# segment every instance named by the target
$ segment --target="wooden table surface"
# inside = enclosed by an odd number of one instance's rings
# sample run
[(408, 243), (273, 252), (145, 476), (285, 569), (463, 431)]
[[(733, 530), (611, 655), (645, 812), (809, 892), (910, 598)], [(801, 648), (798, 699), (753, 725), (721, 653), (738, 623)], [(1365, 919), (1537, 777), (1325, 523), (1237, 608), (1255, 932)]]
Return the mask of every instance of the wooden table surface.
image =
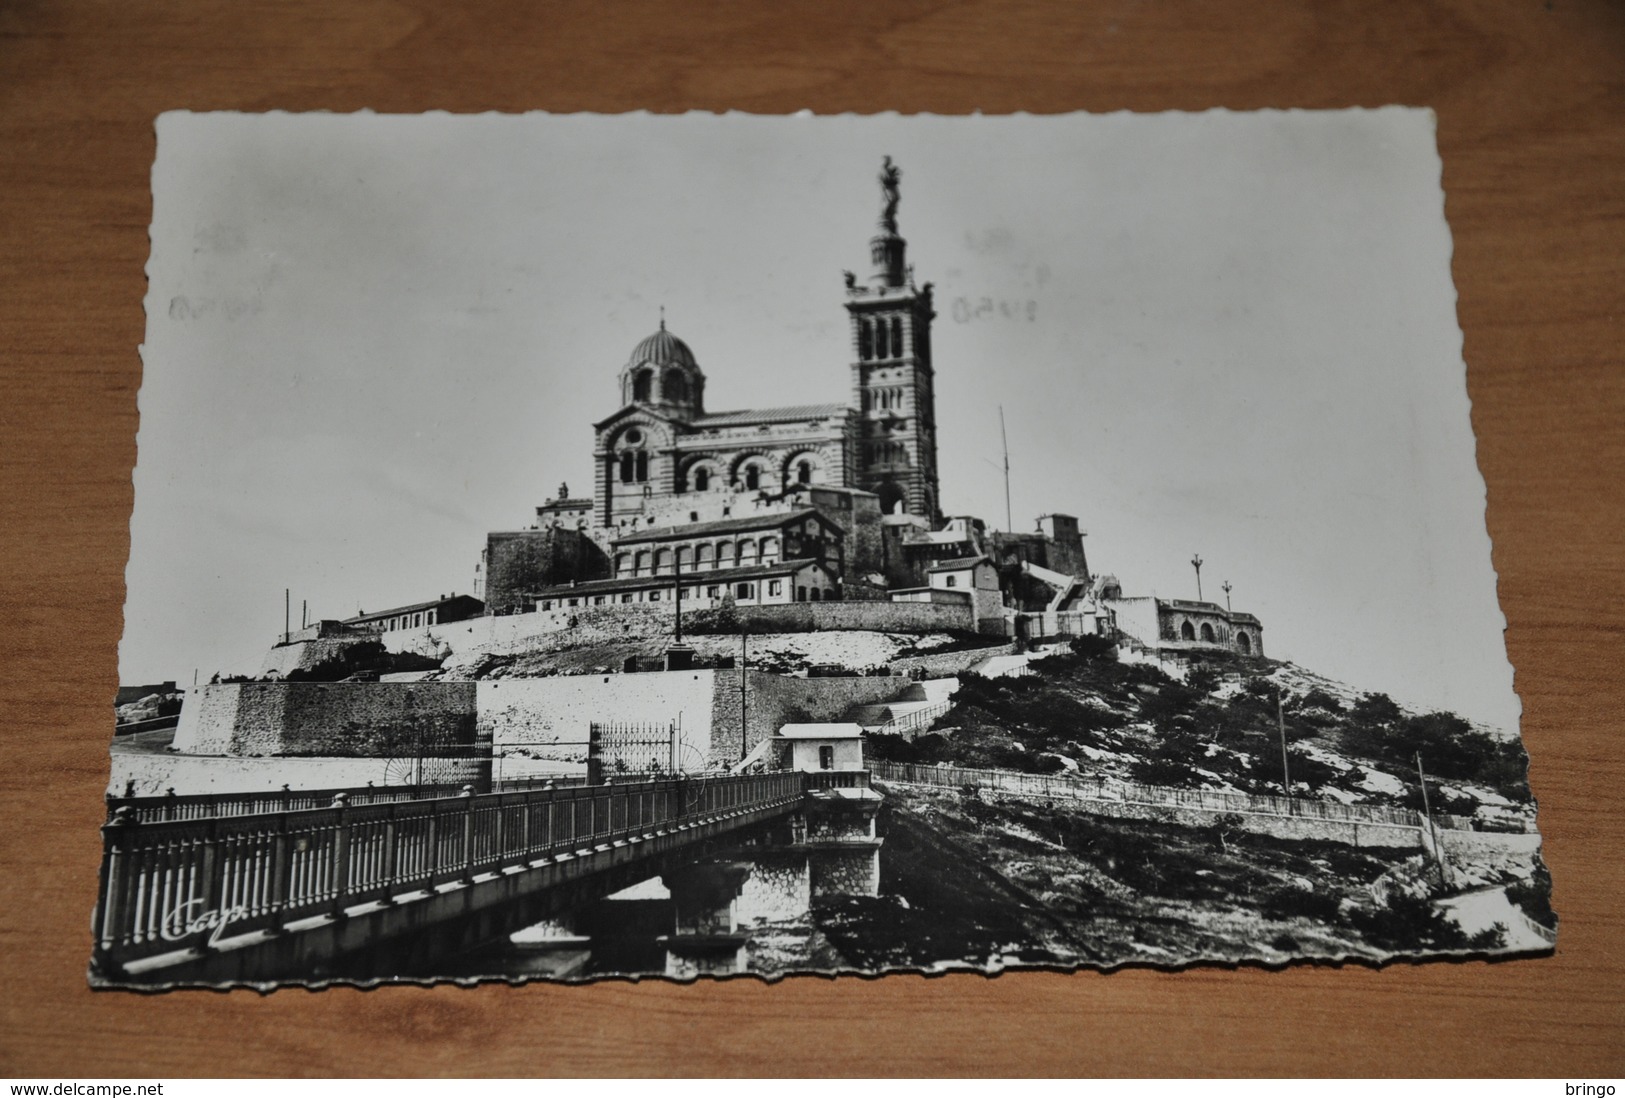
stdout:
[[(1621, 942), (1622, 765), (1625, 422), (1621, 258), (1625, 253), (1625, 6), (1576, 0), (1077, 4), (983, 0), (589, 5), (378, 0), (350, 3), (11, 3), (0, 5), (0, 476), (0, 591), (4, 820), (0, 835), (0, 1074), (65, 1077), (273, 1074), (1532, 1074), (1582, 1079), (1625, 1069), (1625, 942)], [(142, 996), (88, 991), (84, 980), (128, 535), (155, 116), (164, 109), (677, 111), (968, 112), (1375, 106), (1394, 102), (1436, 109), (1470, 389), (1502, 602), (1563, 932), (1555, 957), (1499, 963), (1018, 974), (668, 983)]]

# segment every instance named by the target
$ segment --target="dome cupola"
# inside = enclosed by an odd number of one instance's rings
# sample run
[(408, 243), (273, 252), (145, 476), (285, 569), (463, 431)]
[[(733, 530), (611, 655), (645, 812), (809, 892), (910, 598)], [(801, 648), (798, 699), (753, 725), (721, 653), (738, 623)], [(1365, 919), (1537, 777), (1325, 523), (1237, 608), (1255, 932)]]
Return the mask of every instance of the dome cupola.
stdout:
[(658, 330), (638, 343), (621, 372), (620, 378), (623, 406), (635, 404), (648, 405), (670, 414), (684, 417), (703, 414), (704, 376), (692, 352), (685, 342), (667, 330), (663, 315)]

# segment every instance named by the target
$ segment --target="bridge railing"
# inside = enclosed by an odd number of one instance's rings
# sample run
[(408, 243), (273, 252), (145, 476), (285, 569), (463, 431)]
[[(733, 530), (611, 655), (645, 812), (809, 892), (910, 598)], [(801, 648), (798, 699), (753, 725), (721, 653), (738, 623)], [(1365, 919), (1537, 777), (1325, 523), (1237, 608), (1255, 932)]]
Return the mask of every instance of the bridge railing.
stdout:
[[(458, 796), (467, 783), (455, 782), (277, 791), (119, 797), (106, 797), (107, 817), (110, 821), (125, 809), (125, 816), (143, 823), (206, 819), (331, 807), (337, 794), (344, 793), (350, 806)], [(541, 776), (493, 781), (493, 792), (509, 792), (551, 786), (585, 785), (585, 775), (571, 776)], [(649, 778), (653, 775), (635, 775), (631, 778)]]
[(298, 920), (319, 916), (342, 917), (347, 908), (369, 902), (388, 904), (404, 895), (545, 858), (596, 848), (738, 812), (792, 801), (806, 792), (808, 776), (797, 771), (755, 775), (712, 776), (585, 785), (355, 805), (341, 794), (330, 807), (144, 824), (125, 811), (103, 827), (104, 855), (95, 926), (98, 965), (109, 972), (131, 962), (254, 931), (279, 932)]

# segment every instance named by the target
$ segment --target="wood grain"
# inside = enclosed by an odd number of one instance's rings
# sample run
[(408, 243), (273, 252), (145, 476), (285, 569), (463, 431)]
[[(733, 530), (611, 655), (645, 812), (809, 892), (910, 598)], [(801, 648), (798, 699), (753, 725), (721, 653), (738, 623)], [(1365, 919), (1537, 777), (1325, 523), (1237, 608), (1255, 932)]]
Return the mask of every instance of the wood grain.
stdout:
[[(1621, 947), (1621, 668), (1625, 645), (1625, 378), (1619, 366), (1625, 218), (1625, 9), (1613, 3), (1242, 0), (1183, 5), (922, 0), (757, 4), (307, 3), (63, 4), (14, 0), (0, 9), (0, 325), (6, 399), (0, 402), (0, 607), (5, 747), (0, 1072), (17, 1075), (704, 1073), (1019, 1074), (1619, 1074), (1625, 1065), (1625, 947)], [(1500, 963), (972, 976), (628, 984), (141, 996), (90, 992), (83, 982), (128, 540), (154, 119), (164, 109), (498, 110), (1033, 111), (1375, 106), (1393, 102), (1436, 109), (1469, 379), (1503, 605), (1563, 931), (1555, 958)]]

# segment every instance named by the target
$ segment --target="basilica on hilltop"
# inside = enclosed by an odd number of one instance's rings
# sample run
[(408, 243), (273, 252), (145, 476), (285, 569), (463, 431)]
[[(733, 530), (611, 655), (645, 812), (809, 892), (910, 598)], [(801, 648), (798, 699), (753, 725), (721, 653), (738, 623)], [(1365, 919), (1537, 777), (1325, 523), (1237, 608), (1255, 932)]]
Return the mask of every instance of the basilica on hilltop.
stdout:
[(882, 204), (865, 278), (845, 272), (848, 396), (845, 402), (714, 412), (700, 356), (664, 323), (634, 346), (615, 378), (616, 410), (593, 425), (590, 494), (572, 494), (564, 484), (524, 529), (490, 532), (476, 574), (475, 593), (487, 614), (506, 615), (682, 600), (694, 607), (835, 601), (927, 603), (963, 607), (966, 627), (1013, 636), (1027, 618), (1038, 632), (1118, 633), (1117, 606), (1139, 641), (1156, 648), (1230, 648), (1248, 655), (1261, 652), (1258, 620), (1206, 603), (1124, 599), (1113, 577), (1091, 575), (1076, 518), (1047, 513), (1033, 532), (996, 531), (977, 518), (943, 514), (939, 485), (932, 283), (917, 284), (898, 225), (900, 172), (887, 157), (879, 176)]

